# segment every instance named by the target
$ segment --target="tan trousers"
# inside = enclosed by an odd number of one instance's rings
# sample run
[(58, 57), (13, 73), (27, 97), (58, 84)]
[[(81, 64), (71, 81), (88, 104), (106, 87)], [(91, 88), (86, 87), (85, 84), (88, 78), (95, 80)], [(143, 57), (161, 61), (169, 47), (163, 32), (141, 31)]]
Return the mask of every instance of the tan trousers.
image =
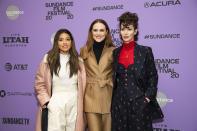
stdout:
[(88, 131), (111, 131), (111, 115), (110, 113), (106, 114), (90, 113), (86, 113), (86, 115), (88, 126)]

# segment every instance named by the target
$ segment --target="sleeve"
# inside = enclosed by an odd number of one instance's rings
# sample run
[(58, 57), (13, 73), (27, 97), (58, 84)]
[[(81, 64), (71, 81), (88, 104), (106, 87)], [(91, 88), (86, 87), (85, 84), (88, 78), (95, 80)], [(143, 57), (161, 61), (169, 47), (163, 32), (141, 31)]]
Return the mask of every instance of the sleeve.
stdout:
[(50, 98), (47, 88), (48, 88), (46, 83), (45, 78), (46, 70), (47, 66), (46, 66), (47, 64), (43, 62), (41, 62), (37, 72), (36, 75), (35, 80), (34, 87), (36, 95), (36, 96), (41, 106), (42, 106), (50, 100)]
[(114, 49), (112, 53), (113, 59), (113, 77), (112, 75), (113, 82), (113, 86), (115, 89), (117, 84), (116, 81), (117, 83), (116, 78), (116, 64), (115, 59), (116, 61), (116, 54), (115, 56), (116, 52), (116, 49)]
[(79, 69), (78, 74), (78, 106), (77, 113), (78, 111), (77, 116), (77, 120), (75, 126), (76, 124), (76, 129), (74, 130), (80, 131), (84, 131), (85, 129), (86, 121), (83, 109), (83, 105), (84, 95), (86, 83), (86, 77), (85, 68), (81, 58), (79, 58), (80, 71)]
[(147, 89), (145, 93), (145, 96), (149, 98), (150, 100), (154, 100), (156, 97), (157, 91), (158, 75), (154, 61), (154, 57), (152, 51), (152, 50), (149, 46), (148, 49), (145, 63), (146, 77), (146, 85), (144, 85), (148, 88)]
[(82, 58), (79, 58), (80, 62), (79, 61), (80, 65), (81, 75), (83, 90), (83, 95), (84, 95), (86, 84), (86, 75), (85, 66)]
[(80, 56), (84, 61), (86, 59), (88, 54), (87, 47), (85, 46), (81, 48), (80, 49)]

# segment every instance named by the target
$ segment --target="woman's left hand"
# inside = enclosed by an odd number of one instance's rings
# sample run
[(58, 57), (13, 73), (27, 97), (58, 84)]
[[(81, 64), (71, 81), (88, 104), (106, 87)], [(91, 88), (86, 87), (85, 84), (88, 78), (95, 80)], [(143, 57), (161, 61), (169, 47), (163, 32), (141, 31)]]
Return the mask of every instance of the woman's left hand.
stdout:
[(147, 97), (144, 98), (146, 99), (149, 104), (150, 100), (148, 97)]

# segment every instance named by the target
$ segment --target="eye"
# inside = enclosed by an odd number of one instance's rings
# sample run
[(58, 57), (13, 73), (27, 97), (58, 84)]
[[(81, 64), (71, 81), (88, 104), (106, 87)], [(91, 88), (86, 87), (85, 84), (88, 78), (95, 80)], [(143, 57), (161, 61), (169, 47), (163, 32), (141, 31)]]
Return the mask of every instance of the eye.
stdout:
[(63, 39), (61, 38), (59, 38), (58, 41), (63, 41)]
[(126, 28), (121, 28), (121, 31), (124, 31), (125, 29)]
[(71, 41), (71, 38), (68, 38), (65, 40), (70, 41)]
[(100, 32), (104, 32), (105, 30), (104, 29), (100, 29)]
[(93, 32), (97, 32), (98, 30), (97, 29), (93, 29)]

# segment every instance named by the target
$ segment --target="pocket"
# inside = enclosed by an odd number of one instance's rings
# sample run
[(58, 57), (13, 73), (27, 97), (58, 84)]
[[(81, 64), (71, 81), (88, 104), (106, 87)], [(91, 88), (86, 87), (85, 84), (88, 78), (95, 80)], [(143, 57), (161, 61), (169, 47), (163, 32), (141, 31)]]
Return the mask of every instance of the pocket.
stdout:
[(53, 101), (53, 95), (52, 95), (47, 106), (47, 107), (49, 110)]
[(139, 97), (134, 100), (132, 106), (133, 104), (133, 109), (136, 113), (140, 112), (144, 112), (145, 109), (149, 103), (148, 102), (145, 98), (146, 97), (143, 96)]
[(84, 97), (85, 101), (89, 101), (94, 98), (94, 93), (93, 88), (94, 84), (92, 83), (87, 83), (85, 91), (85, 96)]

